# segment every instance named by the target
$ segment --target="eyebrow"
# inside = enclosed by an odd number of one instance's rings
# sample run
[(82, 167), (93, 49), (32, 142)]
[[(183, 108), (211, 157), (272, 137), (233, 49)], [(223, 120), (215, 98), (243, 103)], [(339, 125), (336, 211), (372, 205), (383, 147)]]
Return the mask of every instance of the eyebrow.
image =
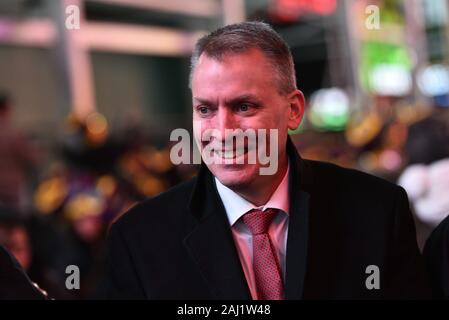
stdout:
[(257, 97), (252, 94), (244, 94), (239, 96), (238, 96), (229, 100), (230, 101), (226, 101), (226, 104), (231, 105), (235, 105), (239, 103), (247, 101), (260, 105), (262, 105), (262, 103)]
[(203, 99), (205, 98), (194, 97), (193, 99), (198, 102), (202, 104), (209, 105), (215, 105), (215, 102), (210, 101), (212, 100)]
[[(262, 103), (255, 95), (251, 94), (243, 94), (226, 101), (225, 100), (226, 105), (235, 105), (242, 102), (247, 101), (252, 102), (259, 105), (262, 105)], [(210, 100), (198, 97), (194, 97), (194, 100), (203, 104), (214, 106), (216, 103)]]

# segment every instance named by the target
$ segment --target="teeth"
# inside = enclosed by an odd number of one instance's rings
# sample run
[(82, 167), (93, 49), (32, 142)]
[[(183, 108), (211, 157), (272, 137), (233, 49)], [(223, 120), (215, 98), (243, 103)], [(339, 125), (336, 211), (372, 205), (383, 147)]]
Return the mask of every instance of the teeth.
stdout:
[(215, 153), (220, 157), (226, 159), (232, 159), (236, 157), (237, 156), (244, 154), (244, 150), (238, 150), (234, 152), (234, 150), (225, 151), (219, 150), (215, 150)]
[(234, 153), (231, 149), (231, 151), (224, 151), (224, 152), (220, 150), (216, 150), (216, 154), (220, 157), (226, 159), (230, 159), (234, 158)]

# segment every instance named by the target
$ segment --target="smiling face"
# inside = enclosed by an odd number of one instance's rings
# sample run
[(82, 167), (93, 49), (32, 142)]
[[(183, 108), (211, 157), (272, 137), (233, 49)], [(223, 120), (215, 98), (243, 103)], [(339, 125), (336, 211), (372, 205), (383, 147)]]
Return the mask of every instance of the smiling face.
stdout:
[[(220, 61), (202, 54), (199, 59), (192, 76), (193, 122), (194, 135), (201, 151), (211, 146), (216, 151), (212, 153), (212, 163), (206, 163), (209, 169), (220, 182), (233, 190), (250, 189), (256, 190), (280, 175), (284, 175), (287, 166), (286, 145), (288, 129), (297, 129), (302, 117), (304, 102), (302, 94), (298, 89), (289, 94), (283, 95), (279, 93), (279, 87), (276, 81), (276, 71), (269, 59), (259, 49), (251, 49), (242, 53), (225, 55)], [(259, 169), (261, 165), (258, 157), (256, 163), (248, 163), (248, 151), (252, 149), (246, 138), (243, 145), (234, 146), (231, 151), (226, 143), (230, 137), (226, 129), (254, 129), (257, 135), (258, 129), (266, 129), (266, 145), (270, 145), (269, 129), (277, 129), (278, 135), (277, 153), (278, 169), (273, 176), (260, 175)], [(208, 141), (201, 141), (204, 133), (213, 131)], [(272, 151), (267, 147), (267, 156)], [(264, 144), (261, 148), (266, 149)]]

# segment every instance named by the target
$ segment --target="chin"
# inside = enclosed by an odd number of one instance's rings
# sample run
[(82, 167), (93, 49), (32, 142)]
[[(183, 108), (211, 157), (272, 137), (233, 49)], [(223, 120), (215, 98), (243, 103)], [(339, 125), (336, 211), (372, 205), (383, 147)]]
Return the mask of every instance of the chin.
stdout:
[(221, 183), (229, 188), (234, 189), (238, 189), (243, 188), (252, 184), (258, 176), (258, 167), (255, 165), (212, 165), (208, 168), (213, 174)]

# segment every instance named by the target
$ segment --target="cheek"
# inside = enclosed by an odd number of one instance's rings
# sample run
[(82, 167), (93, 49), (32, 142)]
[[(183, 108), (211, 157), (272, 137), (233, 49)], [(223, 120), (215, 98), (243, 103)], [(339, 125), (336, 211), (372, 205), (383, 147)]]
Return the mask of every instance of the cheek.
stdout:
[(238, 127), (244, 130), (247, 129), (266, 129), (270, 128), (272, 124), (271, 125), (272, 120), (270, 116), (268, 116), (264, 113), (265, 114), (259, 114), (255, 116), (246, 118), (242, 117), (239, 121), (238, 123)]
[(212, 138), (213, 137), (217, 135), (216, 130), (213, 125), (213, 121), (212, 121), (208, 119), (203, 119), (201, 120), (194, 120), (193, 123), (193, 132), (194, 140), (199, 150), (202, 150), (205, 145), (211, 142)]
[(196, 141), (199, 141), (201, 137), (202, 130), (204, 130), (204, 126), (202, 122), (203, 121), (197, 120), (193, 120), (193, 131), (194, 137)]
[(276, 117), (275, 119), (277, 128), (278, 128), (283, 131), (287, 131), (289, 122), (288, 114), (287, 114), (284, 112), (279, 112)]
[(280, 103), (274, 103), (272, 108), (271, 106), (265, 110), (260, 114), (260, 121), (264, 124), (266, 128), (271, 128), (276, 129), (274, 128), (282, 129), (287, 127), (288, 117), (287, 111), (284, 105)]

